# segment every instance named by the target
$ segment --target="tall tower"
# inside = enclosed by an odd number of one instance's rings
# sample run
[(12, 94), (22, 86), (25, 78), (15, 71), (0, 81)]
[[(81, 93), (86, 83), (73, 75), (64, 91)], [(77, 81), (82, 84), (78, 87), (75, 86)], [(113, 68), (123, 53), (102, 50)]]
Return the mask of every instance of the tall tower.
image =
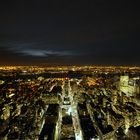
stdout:
[(125, 94), (127, 96), (129, 96), (130, 92), (129, 94), (129, 83), (128, 85), (129, 81), (129, 76), (127, 75), (123, 76), (120, 76), (120, 87), (119, 85), (120, 89), (120, 96), (121, 100), (120, 98), (122, 105), (124, 102), (124, 98)]

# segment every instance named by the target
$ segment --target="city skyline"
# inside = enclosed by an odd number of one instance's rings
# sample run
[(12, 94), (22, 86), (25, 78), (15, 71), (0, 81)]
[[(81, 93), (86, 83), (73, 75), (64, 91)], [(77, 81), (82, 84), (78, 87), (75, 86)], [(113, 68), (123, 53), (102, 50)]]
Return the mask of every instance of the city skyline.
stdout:
[(80, 140), (127, 140), (125, 139), (134, 140), (139, 140), (140, 136), (140, 84), (140, 67), (75, 67), (35, 67), (23, 66), (19, 67), (13, 66), (9, 67), (0, 67), (0, 85), (1, 89), (0, 93), (0, 139), (14, 140), (15, 139), (21, 140), (25, 139), (38, 140)]

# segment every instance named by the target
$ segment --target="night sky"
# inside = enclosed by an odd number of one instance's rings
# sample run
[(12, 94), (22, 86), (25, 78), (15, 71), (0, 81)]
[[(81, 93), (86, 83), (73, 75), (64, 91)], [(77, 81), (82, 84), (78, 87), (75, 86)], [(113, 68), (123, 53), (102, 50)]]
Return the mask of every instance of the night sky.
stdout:
[(134, 2), (135, 0), (128, 1), (124, 0), (119, 1), (115, 0), (46, 0), (4, 0), (0, 2), (0, 65), (42, 65), (46, 66), (63, 65), (136, 65), (140, 66), (140, 19), (139, 4)]

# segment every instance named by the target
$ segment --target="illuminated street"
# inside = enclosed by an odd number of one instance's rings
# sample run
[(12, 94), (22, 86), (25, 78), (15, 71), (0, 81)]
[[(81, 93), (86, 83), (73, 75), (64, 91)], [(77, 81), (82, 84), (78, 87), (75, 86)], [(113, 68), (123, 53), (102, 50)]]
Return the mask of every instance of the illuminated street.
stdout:
[(1, 73), (0, 78), (1, 93), (0, 95), (1, 101), (0, 130), (0, 139), (5, 139), (9, 140), (14, 139), (23, 139), (46, 140), (64, 140), (68, 139), (73, 140), (116, 140), (123, 139), (138, 140), (139, 136), (140, 118), (140, 110), (139, 108), (140, 104), (139, 99), (140, 93), (140, 89), (139, 85), (140, 81), (140, 68), (136, 67), (108, 67), (105, 69), (101, 67), (90, 67), (90, 69), (86, 67), (68, 67), (56, 68), (50, 67), (46, 68), (36, 67), (4, 67), (0, 69)]

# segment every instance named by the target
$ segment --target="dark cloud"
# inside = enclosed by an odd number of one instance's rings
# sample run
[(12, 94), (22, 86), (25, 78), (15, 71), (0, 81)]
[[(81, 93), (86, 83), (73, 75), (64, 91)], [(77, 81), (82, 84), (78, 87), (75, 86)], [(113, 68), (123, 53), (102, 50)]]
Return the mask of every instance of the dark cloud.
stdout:
[(30, 65), (34, 64), (63, 65), (76, 64), (83, 65), (87, 64), (116, 65), (130, 65), (140, 65), (140, 57), (138, 52), (140, 51), (139, 32), (140, 34), (140, 23), (139, 8), (136, 2), (114, 1), (97, 0), (79, 1), (68, 1), (62, 0), (58, 1), (40, 1), (36, 0), (32, 1), (3, 1), (0, 6), (0, 64), (30, 64)]

